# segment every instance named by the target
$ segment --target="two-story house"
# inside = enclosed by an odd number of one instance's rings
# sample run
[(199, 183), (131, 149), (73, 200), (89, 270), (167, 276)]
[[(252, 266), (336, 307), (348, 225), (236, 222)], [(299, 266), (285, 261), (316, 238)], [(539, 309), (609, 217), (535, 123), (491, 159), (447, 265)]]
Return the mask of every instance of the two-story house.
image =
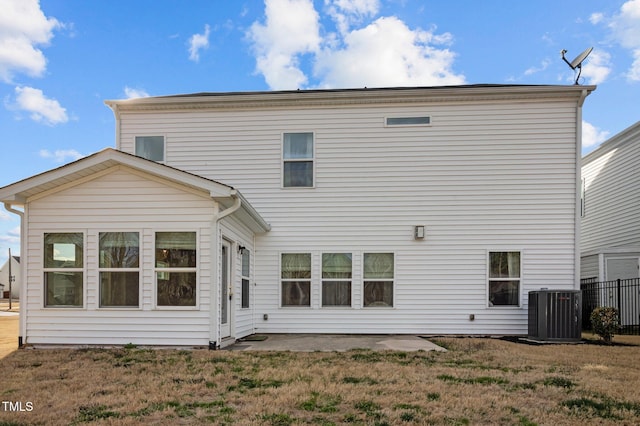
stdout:
[(69, 164), (0, 189), (0, 198), (8, 210), (22, 216), (23, 295), (20, 337), (27, 344), (112, 344), (220, 346), (253, 333), (324, 333), (527, 334), (527, 292), (537, 289), (579, 289), (580, 156), (582, 104), (594, 86), (473, 85), (469, 86), (192, 94), (106, 102), (116, 117), (116, 149), (107, 149)]
[(633, 125), (612, 137), (583, 159), (581, 246), (582, 255), (581, 272), (582, 278), (591, 278), (601, 282), (619, 279), (640, 278), (640, 121)]

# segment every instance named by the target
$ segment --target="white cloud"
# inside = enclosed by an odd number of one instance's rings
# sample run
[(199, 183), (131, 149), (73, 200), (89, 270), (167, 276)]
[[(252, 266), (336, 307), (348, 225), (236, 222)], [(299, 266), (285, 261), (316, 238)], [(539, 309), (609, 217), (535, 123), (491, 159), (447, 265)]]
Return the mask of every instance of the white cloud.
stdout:
[(51, 152), (48, 150), (44, 149), (39, 151), (40, 157), (47, 159), (53, 159), (57, 163), (64, 163), (70, 161), (75, 161), (85, 156), (74, 149), (64, 150), (58, 150)]
[(209, 47), (210, 26), (207, 23), (203, 34), (193, 34), (189, 40), (189, 59), (195, 62), (198, 62), (200, 58), (200, 51)]
[(2, 242), (10, 244), (19, 244), (20, 242), (20, 226), (18, 226), (10, 230), (6, 231), (5, 235), (0, 235), (0, 242)]
[(318, 80), (317, 87), (346, 87), (463, 84), (465, 77), (452, 71), (455, 54), (446, 47), (454, 40), (450, 33), (436, 34), (434, 30), (411, 29), (397, 17), (380, 17), (364, 26), (355, 27), (366, 19), (370, 20), (379, 12), (379, 0), (325, 0), (328, 12), (338, 27), (338, 33), (320, 34), (319, 17), (310, 0), (266, 0), (266, 23), (254, 23), (247, 35), (253, 44), (257, 65), (257, 72), (261, 73), (271, 89), (288, 89), (303, 88), (310, 79), (299, 62), (306, 57), (313, 65), (313, 76)]
[(150, 96), (144, 89), (136, 88), (131, 88), (125, 85), (124, 92), (127, 99), (140, 98), (148, 97)]
[(525, 69), (524, 75), (527, 76), (535, 74), (539, 72), (541, 72), (547, 69), (549, 65), (551, 65), (552, 61), (547, 58), (542, 61), (539, 67), (531, 67), (526, 70)]
[(265, 10), (266, 20), (265, 24), (255, 22), (251, 27), (247, 35), (252, 42), (257, 62), (257, 71), (263, 75), (268, 85), (273, 89), (293, 89), (303, 87), (307, 82), (307, 78), (299, 65), (300, 55), (317, 52), (320, 46), (321, 39), (319, 33), (319, 18), (311, 0), (266, 0), (266, 6)]
[(378, 0), (324, 0), (328, 7), (328, 13), (335, 21), (340, 33), (344, 34), (349, 30), (352, 25), (360, 23), (366, 18), (375, 16), (378, 12), (380, 5)]
[(0, 79), (6, 82), (11, 82), (14, 74), (20, 72), (36, 77), (41, 76), (46, 68), (46, 60), (43, 53), (38, 47), (48, 45), (53, 36), (53, 30), (62, 26), (56, 19), (46, 17), (40, 8), (38, 0), (0, 0), (0, 45)]
[(591, 19), (592, 24), (605, 23), (611, 32), (612, 39), (621, 46), (629, 51), (634, 60), (626, 75), (630, 81), (640, 81), (640, 0), (627, 0), (621, 7), (619, 12), (611, 17), (606, 17), (601, 14), (595, 14), (591, 16), (598, 15), (597, 19)]
[(583, 120), (582, 123), (582, 148), (589, 148), (594, 147), (600, 144), (606, 140), (609, 136), (609, 132), (601, 130), (593, 125)]
[(605, 81), (611, 72), (612, 69), (610, 60), (611, 58), (610, 54), (603, 50), (594, 49), (586, 60), (582, 66), (582, 70), (581, 77), (588, 79), (588, 84), (600, 84)]
[(597, 12), (596, 13), (592, 13), (589, 18), (589, 21), (594, 25), (599, 23), (603, 21), (604, 17), (603, 13)]
[(26, 86), (15, 87), (16, 101), (15, 108), (29, 112), (31, 118), (35, 121), (44, 123), (50, 125), (54, 125), (67, 122), (68, 120), (66, 109), (61, 106), (57, 100), (45, 97), (41, 90)]
[(12, 219), (9, 213), (0, 210), (0, 221), (8, 221)]
[(317, 60), (315, 72), (322, 80), (324, 87), (360, 87), (426, 85), (452, 85), (465, 83), (464, 75), (455, 74), (451, 69), (455, 57), (454, 53), (446, 48), (437, 48), (433, 45), (448, 43), (451, 39), (450, 34), (436, 35), (432, 31), (412, 30), (396, 17), (382, 17), (362, 29), (354, 30), (344, 36), (344, 48), (335, 50), (329, 49), (322, 51)]
[(628, 72), (627, 73), (627, 78), (632, 81), (640, 81), (640, 49), (635, 49), (633, 53), (634, 60)]

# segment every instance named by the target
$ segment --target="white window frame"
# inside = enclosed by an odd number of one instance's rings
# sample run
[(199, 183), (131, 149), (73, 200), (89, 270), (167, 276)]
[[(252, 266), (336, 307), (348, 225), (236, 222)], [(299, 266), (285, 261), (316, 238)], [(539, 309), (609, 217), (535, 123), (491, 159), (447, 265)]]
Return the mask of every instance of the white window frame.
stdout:
[[(153, 287), (154, 307), (155, 310), (199, 310), (200, 294), (200, 258), (201, 254), (200, 239), (200, 232), (196, 229), (155, 229), (153, 232), (152, 253), (153, 277), (154, 289)], [(157, 233), (195, 233), (196, 243), (196, 267), (157, 267), (156, 262), (156, 237)], [(158, 282), (157, 278), (159, 272), (195, 272), (196, 285), (195, 292), (195, 305), (180, 306), (162, 305), (158, 305)]]
[[(278, 277), (279, 289), (278, 293), (279, 297), (279, 307), (286, 309), (311, 309), (313, 306), (313, 276), (314, 278), (313, 270), (314, 254), (309, 251), (285, 251), (278, 254), (279, 259), (278, 260), (279, 267), (278, 268)], [(282, 256), (287, 254), (305, 254), (310, 256), (310, 278), (282, 278)], [(282, 301), (283, 291), (283, 282), (293, 282), (295, 281), (304, 281), (309, 283), (309, 305), (283, 305)]]
[[(245, 276), (244, 265), (244, 260), (245, 252), (241, 253), (240, 266), (241, 273), (240, 302), (240, 309), (251, 309), (251, 275), (252, 269), (251, 265), (252, 259), (252, 252), (249, 248), (243, 247), (249, 257), (248, 262), (248, 272)], [(244, 306), (243, 300), (245, 295), (244, 286), (245, 280), (248, 284), (246, 292), (247, 302), (247, 306)]]
[[(41, 263), (42, 267), (43, 288), (42, 289), (42, 307), (46, 309), (85, 310), (87, 305), (86, 301), (87, 283), (87, 241), (86, 232), (75, 230), (53, 230), (43, 232), (41, 244), (42, 250), (42, 259)], [(45, 252), (45, 236), (48, 234), (81, 234), (83, 247), (82, 248), (82, 268), (53, 268), (45, 266)], [(48, 284), (45, 284), (45, 274), (49, 272), (57, 273), (72, 272), (82, 272), (82, 293), (81, 297), (82, 303), (81, 305), (47, 305), (47, 300)]]
[[(282, 132), (280, 140), (281, 142), (281, 188), (289, 190), (303, 189), (303, 190), (316, 188), (316, 131), (302, 130), (300, 131), (290, 131)], [(285, 152), (284, 143), (286, 134), (312, 134), (312, 158), (290, 159), (285, 159)], [(292, 162), (311, 162), (312, 166), (312, 186), (285, 186), (285, 163), (290, 163)]]
[(133, 143), (133, 154), (137, 156), (137, 146), (138, 138), (149, 137), (163, 137), (163, 159), (159, 161), (146, 158), (146, 157), (139, 156), (140, 158), (144, 158), (150, 161), (153, 161), (162, 164), (166, 164), (167, 144), (167, 136), (164, 134), (152, 134), (148, 135), (135, 135)]
[[(433, 117), (429, 114), (422, 114), (416, 113), (414, 114), (390, 115), (384, 117), (384, 127), (390, 128), (405, 127), (431, 127), (433, 124)], [(397, 124), (388, 124), (389, 119), (404, 119), (423, 118), (428, 117), (430, 123), (426, 123), (404, 124), (405, 123)]]
[[(523, 265), (524, 251), (521, 249), (492, 249), (486, 251), (486, 306), (491, 309), (521, 309), (523, 306), (522, 296), (523, 298), (523, 274), (524, 276)], [(520, 276), (517, 278), (494, 278), (490, 277), (491, 261), (491, 253), (510, 253), (512, 252), (516, 252), (520, 254), (519, 263), (519, 268)], [(490, 281), (518, 281), (518, 305), (492, 305), (490, 301)]]
[[(351, 309), (354, 305), (354, 288), (353, 284), (354, 280), (354, 254), (353, 252), (337, 250), (338, 251), (332, 251), (322, 252), (320, 255), (320, 306), (324, 309)], [(326, 254), (351, 254), (351, 278), (324, 278), (323, 275), (324, 271), (323, 266), (323, 256)], [(350, 284), (351, 302), (349, 305), (324, 305), (323, 302), (324, 285), (325, 281), (336, 282), (347, 282)]]
[(586, 216), (586, 179), (582, 177), (581, 182), (580, 203), (580, 213), (582, 219)]
[[(397, 285), (397, 253), (394, 251), (367, 251), (361, 253), (362, 292), (361, 295), (362, 300), (361, 303), (363, 309), (395, 309), (397, 305), (397, 297), (396, 293)], [(393, 279), (387, 279), (379, 278), (374, 279), (368, 278), (370, 279), (365, 278), (365, 255), (368, 254), (393, 254)], [(392, 302), (391, 306), (365, 306), (365, 283), (369, 281), (374, 281), (391, 282), (392, 288)]]
[[(143, 249), (143, 233), (139, 230), (125, 230), (120, 229), (116, 230), (100, 230), (96, 236), (98, 257), (100, 254), (100, 234), (109, 232), (112, 233), (138, 233), (138, 249), (139, 253), (138, 266), (137, 268), (104, 268), (100, 267), (100, 259), (98, 258), (97, 266), (98, 274), (98, 305), (99, 309), (110, 310), (118, 310), (122, 309), (127, 310), (140, 310), (142, 306), (142, 300), (143, 294), (142, 289), (143, 285), (142, 280)], [(114, 305), (102, 306), (101, 301), (102, 284), (101, 275), (102, 272), (138, 272), (138, 306), (118, 306)], [(155, 263), (155, 247), (154, 249), (154, 265)]]

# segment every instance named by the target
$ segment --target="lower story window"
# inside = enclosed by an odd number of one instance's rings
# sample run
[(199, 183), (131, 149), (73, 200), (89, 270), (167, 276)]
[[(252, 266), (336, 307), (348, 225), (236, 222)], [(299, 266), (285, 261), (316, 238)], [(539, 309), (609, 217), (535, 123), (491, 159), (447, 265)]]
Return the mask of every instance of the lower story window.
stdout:
[(139, 232), (99, 232), (99, 264), (100, 286), (100, 307), (139, 307), (139, 289), (140, 275), (139, 271), (140, 261)]
[(364, 265), (364, 296), (363, 307), (393, 307), (394, 289), (394, 253), (364, 253), (363, 263)]
[(100, 272), (100, 307), (139, 307), (139, 272), (115, 272), (109, 271), (107, 272)]
[(283, 307), (292, 306), (310, 306), (311, 296), (311, 254), (307, 253), (283, 253), (281, 256), (281, 304)]
[(49, 307), (83, 307), (84, 259), (84, 237), (82, 233), (44, 233), (44, 240), (44, 306)]
[(489, 306), (519, 306), (520, 302), (521, 260), (521, 253), (518, 251), (508, 252), (489, 252), (488, 261), (489, 265), (488, 276), (488, 298)]
[(242, 248), (242, 267), (241, 290), (241, 308), (249, 308), (250, 306), (250, 250), (246, 248)]
[(157, 306), (196, 306), (197, 285), (196, 262), (197, 253), (195, 232), (157, 232), (155, 244), (157, 297)]
[(322, 307), (337, 306), (351, 306), (352, 257), (351, 253), (324, 253), (322, 256)]
[(83, 272), (45, 272), (44, 276), (45, 294), (45, 306), (50, 307), (54, 306), (73, 307), (80, 307), (84, 304), (82, 303), (83, 289)]

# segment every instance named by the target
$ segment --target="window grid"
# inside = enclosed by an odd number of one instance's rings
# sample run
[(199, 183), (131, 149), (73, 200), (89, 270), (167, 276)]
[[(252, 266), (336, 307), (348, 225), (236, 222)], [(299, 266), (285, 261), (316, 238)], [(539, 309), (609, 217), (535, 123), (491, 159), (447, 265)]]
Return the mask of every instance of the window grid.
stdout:
[(312, 188), (315, 184), (315, 136), (313, 132), (299, 132), (297, 133), (283, 133), (282, 152), (282, 184), (283, 188)]
[(281, 307), (311, 307), (311, 253), (282, 253), (280, 269), (281, 271)]
[(352, 281), (353, 275), (352, 264), (352, 253), (322, 253), (322, 274), (321, 297), (322, 307), (352, 307)]
[(245, 247), (242, 251), (242, 261), (241, 284), (241, 308), (250, 308), (250, 261), (251, 259), (250, 254), (250, 250)]
[(488, 260), (487, 274), (488, 280), (488, 305), (491, 307), (520, 307), (522, 271), (522, 255), (520, 251), (490, 251), (487, 256)]
[(140, 280), (140, 247), (139, 232), (99, 232), (99, 262), (98, 266), (99, 276), (99, 307), (104, 308), (139, 308)]
[(44, 233), (44, 240), (43, 278), (44, 284), (44, 307), (80, 308), (84, 307), (84, 233), (67, 233)]

